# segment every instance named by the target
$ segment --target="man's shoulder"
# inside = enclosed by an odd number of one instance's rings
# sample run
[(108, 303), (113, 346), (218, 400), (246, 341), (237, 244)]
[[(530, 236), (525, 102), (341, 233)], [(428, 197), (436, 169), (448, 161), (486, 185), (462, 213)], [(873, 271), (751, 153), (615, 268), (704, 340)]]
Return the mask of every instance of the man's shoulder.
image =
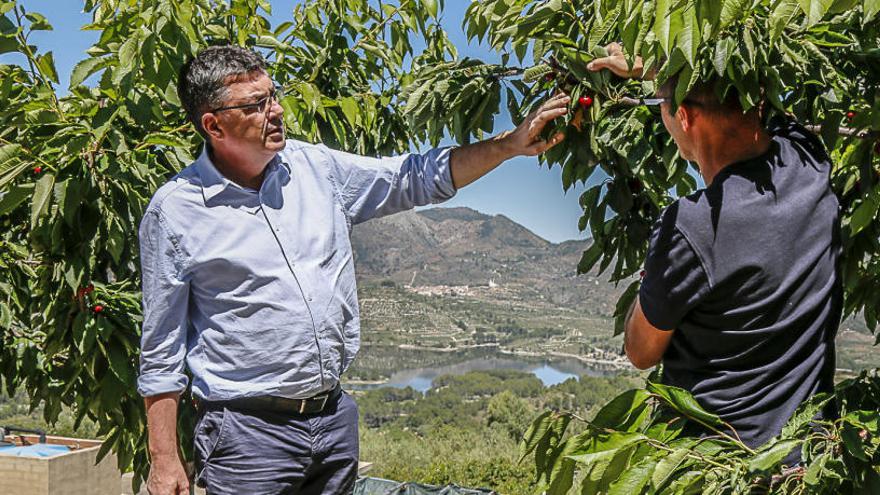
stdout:
[(155, 211), (162, 212), (169, 209), (173, 209), (178, 206), (192, 204), (193, 200), (201, 198), (201, 190), (199, 176), (194, 162), (172, 177), (155, 192), (148, 205), (147, 211)]
[(330, 150), (324, 145), (320, 143), (315, 144), (294, 139), (287, 139), (285, 147), (280, 153), (290, 161), (304, 156), (311, 161), (315, 158), (326, 158)]
[[(779, 118), (771, 121), (767, 129), (774, 140), (782, 146), (793, 146), (797, 148), (798, 153), (794, 154), (795, 159), (802, 161), (809, 159), (816, 162), (823, 162), (830, 161), (827, 151), (820, 139), (815, 134), (799, 123), (791, 119), (785, 118)], [(792, 156), (783, 154), (784, 158), (792, 159)]]
[(678, 198), (665, 208), (661, 214), (660, 221), (666, 229), (675, 229), (685, 233), (702, 230), (705, 223), (711, 221), (711, 216), (712, 206), (708, 197), (706, 189), (699, 189), (691, 194)]

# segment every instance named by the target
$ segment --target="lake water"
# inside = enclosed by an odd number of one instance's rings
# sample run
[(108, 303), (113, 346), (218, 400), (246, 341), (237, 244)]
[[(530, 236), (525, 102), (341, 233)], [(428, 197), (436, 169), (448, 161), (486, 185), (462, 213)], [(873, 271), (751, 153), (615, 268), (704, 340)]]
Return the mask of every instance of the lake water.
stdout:
[(408, 386), (423, 393), (431, 388), (433, 382), (438, 376), (447, 375), (460, 375), (472, 371), (500, 369), (516, 370), (531, 373), (540, 379), (545, 386), (551, 386), (582, 375), (602, 376), (608, 375), (610, 371), (588, 366), (576, 360), (531, 360), (512, 358), (489, 357), (485, 358), (470, 359), (457, 364), (441, 366), (402, 370), (393, 373), (388, 381), (380, 384), (347, 384), (347, 389), (362, 390), (384, 387), (404, 388)]

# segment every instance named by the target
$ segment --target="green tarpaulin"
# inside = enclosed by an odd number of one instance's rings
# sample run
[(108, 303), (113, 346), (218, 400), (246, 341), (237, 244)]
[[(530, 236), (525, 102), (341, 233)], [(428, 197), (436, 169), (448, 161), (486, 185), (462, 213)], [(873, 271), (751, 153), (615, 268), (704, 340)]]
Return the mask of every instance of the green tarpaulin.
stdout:
[(409, 482), (401, 482), (375, 478), (364, 477), (357, 480), (355, 487), (354, 495), (488, 495), (497, 494), (493, 491), (461, 488), (454, 485), (449, 485), (441, 487)]

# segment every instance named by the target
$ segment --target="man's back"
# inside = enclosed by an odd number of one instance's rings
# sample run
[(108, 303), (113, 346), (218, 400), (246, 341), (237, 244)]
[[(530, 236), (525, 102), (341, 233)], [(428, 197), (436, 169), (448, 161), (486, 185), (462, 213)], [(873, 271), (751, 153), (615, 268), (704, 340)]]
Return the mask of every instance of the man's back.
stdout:
[(778, 433), (799, 404), (817, 392), (828, 391), (833, 387), (834, 339), (840, 319), (842, 296), (838, 262), (840, 251), (839, 203), (829, 187), (830, 162), (819, 141), (800, 126), (788, 123), (773, 130), (773, 143), (764, 155), (723, 168), (709, 187), (674, 203), (664, 213), (652, 240), (640, 301), (647, 319), (657, 327), (677, 329), (664, 356), (664, 382), (690, 390), (702, 405), (732, 424), (746, 444), (759, 445)]

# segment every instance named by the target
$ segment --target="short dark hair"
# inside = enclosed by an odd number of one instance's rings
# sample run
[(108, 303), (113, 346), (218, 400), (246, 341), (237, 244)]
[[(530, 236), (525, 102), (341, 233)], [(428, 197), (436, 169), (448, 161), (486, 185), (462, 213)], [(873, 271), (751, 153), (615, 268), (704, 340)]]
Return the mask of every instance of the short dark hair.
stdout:
[[(719, 79), (714, 78), (707, 81), (697, 81), (692, 87), (681, 104), (687, 105), (689, 103), (693, 104), (710, 113), (720, 115), (729, 115), (733, 112), (743, 113), (743, 108), (739, 100), (739, 92), (735, 87), (729, 86), (723, 95), (719, 93), (722, 88)], [(669, 77), (661, 86), (659, 94), (666, 98), (674, 95), (679, 80), (679, 73)]]
[(188, 118), (202, 136), (207, 137), (201, 125), (201, 116), (212, 108), (220, 107), (227, 95), (227, 85), (251, 73), (259, 71), (267, 73), (267, 64), (261, 55), (251, 50), (236, 46), (226, 45), (209, 47), (202, 50), (193, 58), (184, 64), (180, 72), (178, 82), (178, 95)]

